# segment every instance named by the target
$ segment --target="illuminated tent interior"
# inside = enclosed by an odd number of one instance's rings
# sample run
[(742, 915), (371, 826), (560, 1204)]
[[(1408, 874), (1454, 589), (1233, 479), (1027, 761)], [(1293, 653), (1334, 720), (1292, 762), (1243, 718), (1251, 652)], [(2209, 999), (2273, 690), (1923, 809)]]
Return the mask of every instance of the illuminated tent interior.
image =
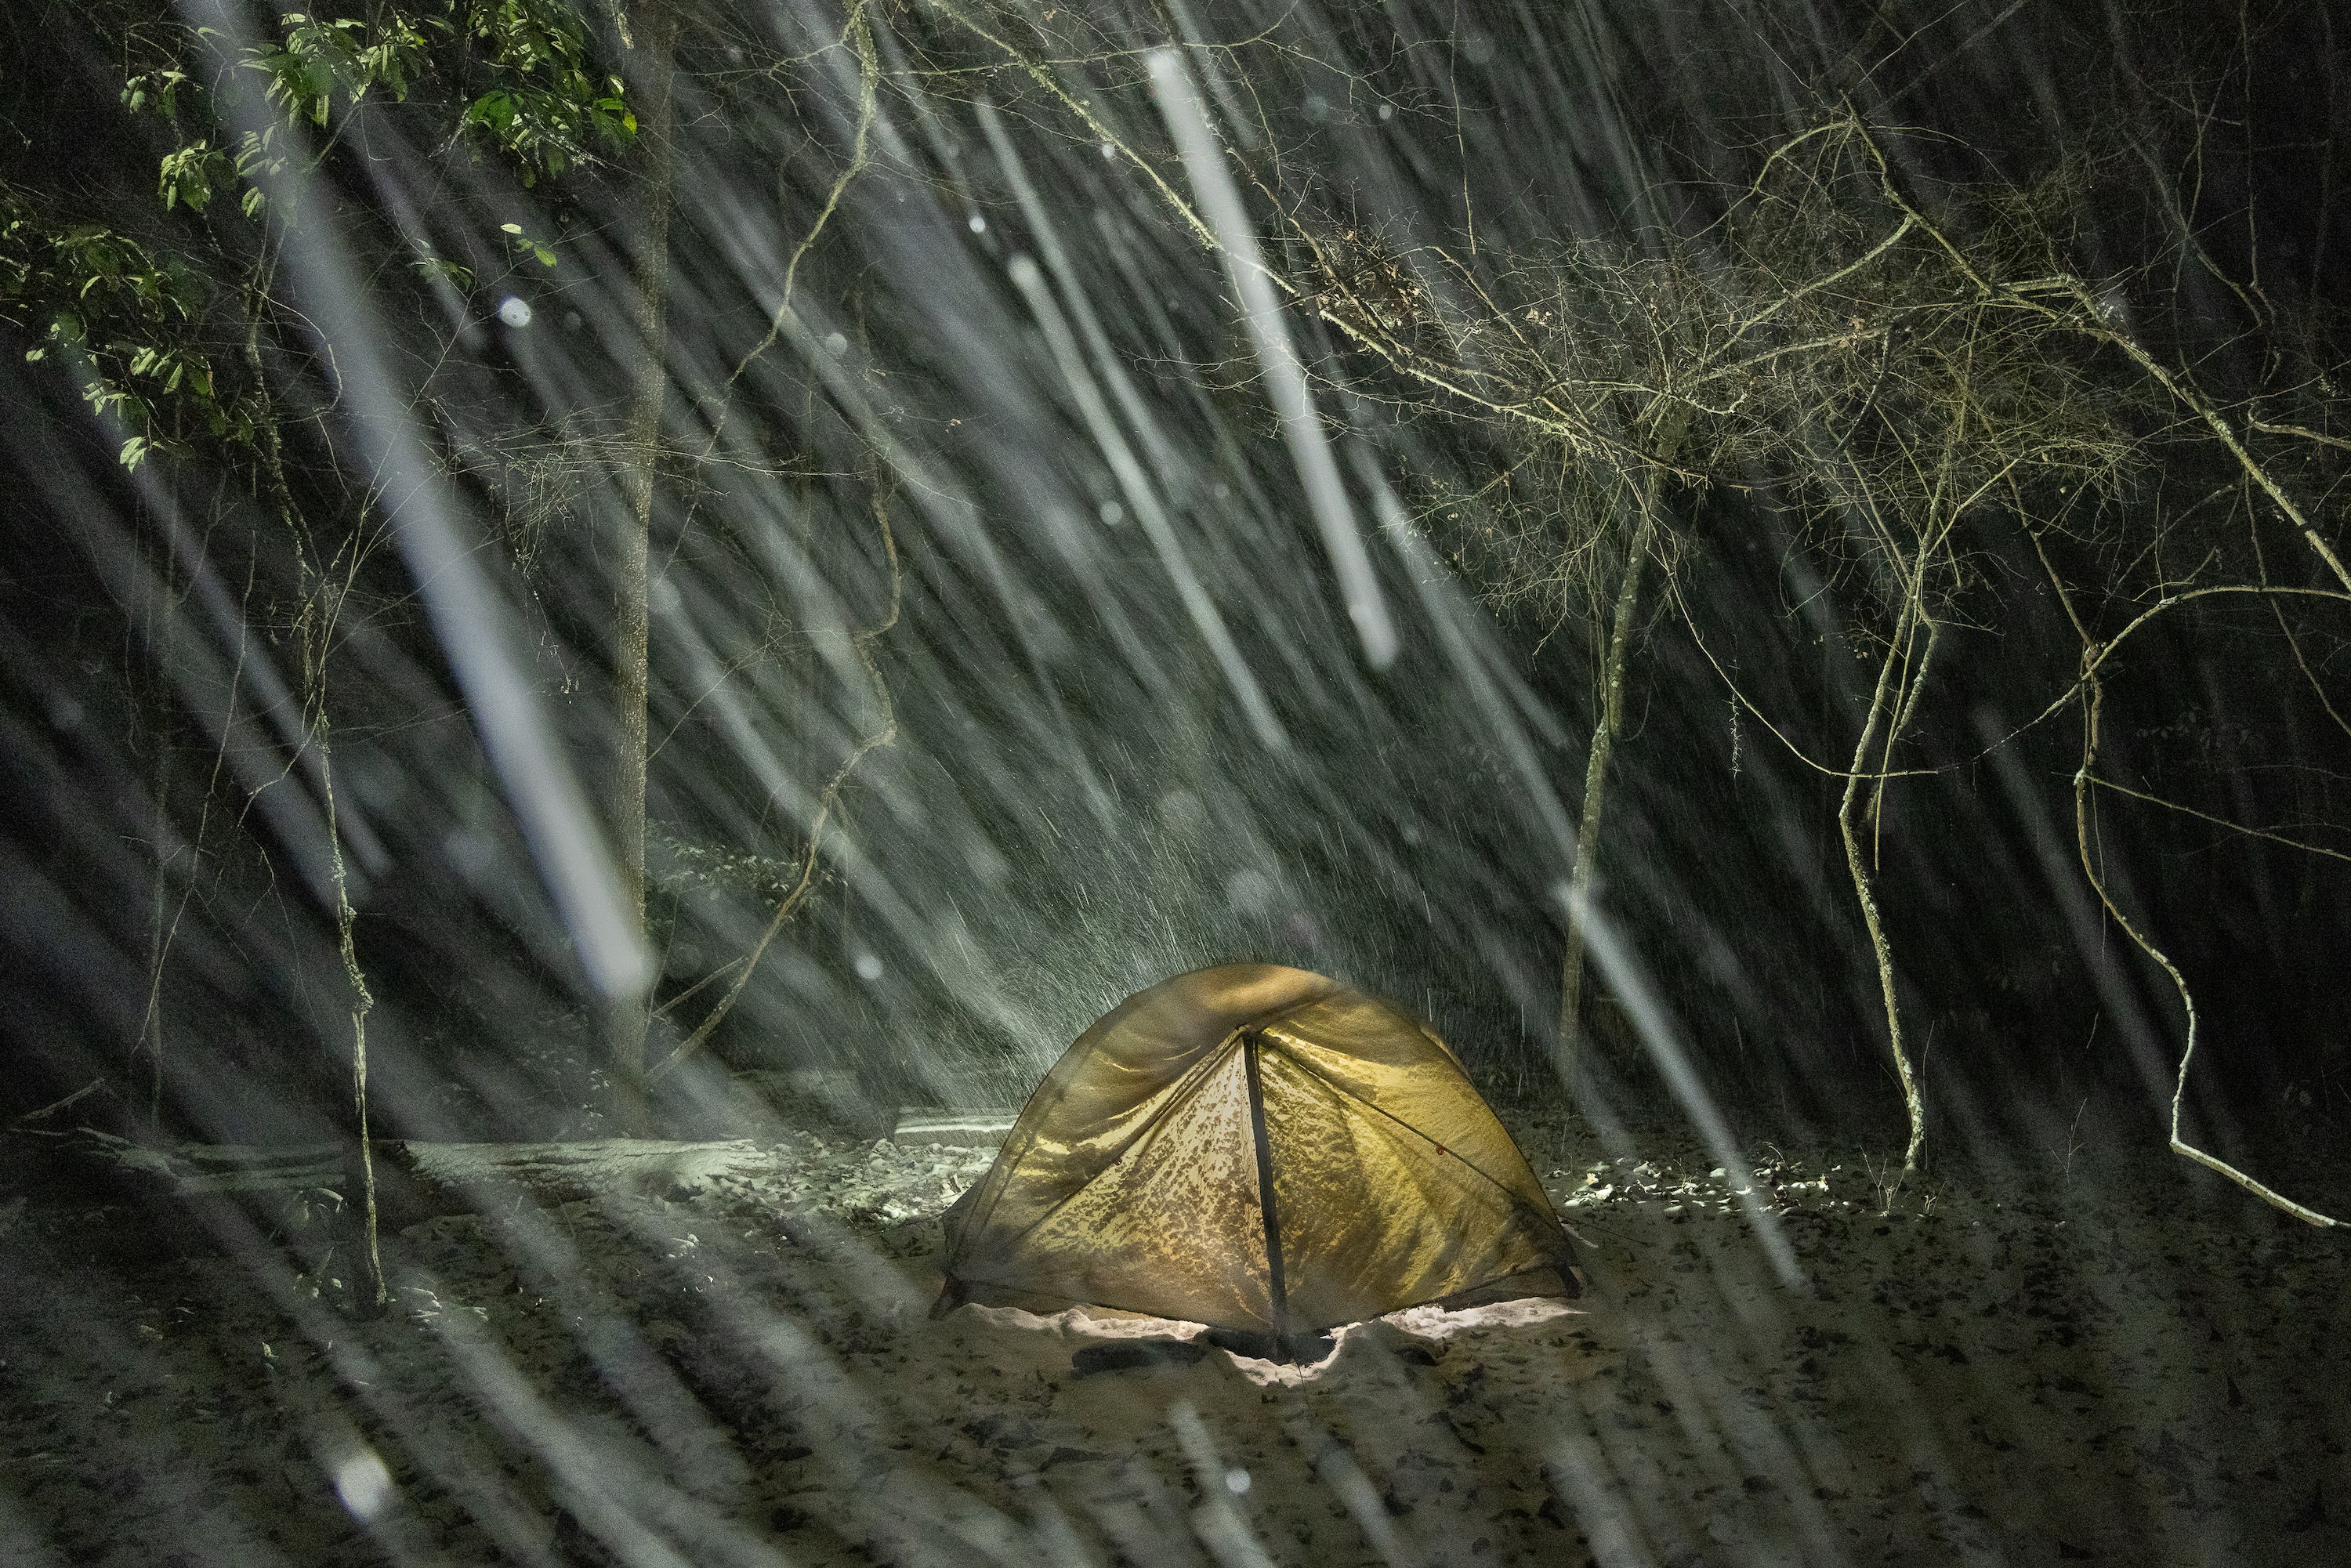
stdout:
[(1269, 965), (1229, 965), (1184, 974), (1127, 998), (1071, 1045), (1034, 1093), (989, 1172), (950, 1213), (946, 1308), (968, 1301), (1050, 1312), (1085, 1303), (1198, 1322), (1275, 1342), (1417, 1305), (1577, 1294), (1562, 1228), (1533, 1172), (1442, 1040), (1405, 1010), (1308, 971)]

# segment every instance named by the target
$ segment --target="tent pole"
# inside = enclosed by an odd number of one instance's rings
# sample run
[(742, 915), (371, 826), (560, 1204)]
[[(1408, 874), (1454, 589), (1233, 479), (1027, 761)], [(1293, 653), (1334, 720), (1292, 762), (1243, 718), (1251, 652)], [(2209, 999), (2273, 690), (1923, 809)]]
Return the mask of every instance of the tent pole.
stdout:
[(1273, 1169), (1267, 1126), (1259, 1061), (1260, 1036), (1253, 1031), (1243, 1036), (1249, 1101), (1255, 1147), (1264, 1239), (1269, 1267), (1269, 1289), (1272, 1331), (1279, 1359), (1288, 1360), (1289, 1328), (1285, 1273), (1275, 1199)]

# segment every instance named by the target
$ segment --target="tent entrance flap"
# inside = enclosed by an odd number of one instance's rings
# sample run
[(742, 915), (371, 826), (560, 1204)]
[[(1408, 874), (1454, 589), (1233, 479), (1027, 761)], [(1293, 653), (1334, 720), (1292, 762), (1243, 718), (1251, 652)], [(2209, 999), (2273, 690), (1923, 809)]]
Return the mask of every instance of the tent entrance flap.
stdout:
[(1254, 1030), (1243, 1035), (1251, 1126), (1254, 1142), (1266, 1256), (1272, 1335), (1277, 1342), (1286, 1340), (1290, 1333), (1285, 1272), (1277, 1208), (1273, 1162), (1266, 1118), (1260, 1057), (1262, 1036)]

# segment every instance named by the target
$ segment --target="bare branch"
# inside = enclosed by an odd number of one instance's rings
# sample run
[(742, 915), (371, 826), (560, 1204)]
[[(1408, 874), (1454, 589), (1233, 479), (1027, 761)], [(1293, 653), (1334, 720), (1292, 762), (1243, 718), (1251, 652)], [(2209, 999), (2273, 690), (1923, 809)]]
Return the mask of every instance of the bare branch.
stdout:
[(877, 495), (872, 505), (890, 568), (889, 611), (880, 622), (852, 635), (852, 643), (883, 710), (883, 725), (862, 739), (840, 766), (820, 796), (810, 831), (798, 881), (779, 903), (769, 922), (749, 952), (738, 960), (742, 969), (719, 1002), (684, 1040), (645, 1073), (648, 1084), (667, 1075), (703, 1048), (751, 978), (759, 959), (787, 923), (804, 904), (812, 890), (826, 825), (839, 806), (841, 792), (858, 765), (873, 750), (893, 744), (898, 724), (890, 689), (874, 658), (871, 643), (895, 626), (900, 616), (904, 580), (884, 498)]

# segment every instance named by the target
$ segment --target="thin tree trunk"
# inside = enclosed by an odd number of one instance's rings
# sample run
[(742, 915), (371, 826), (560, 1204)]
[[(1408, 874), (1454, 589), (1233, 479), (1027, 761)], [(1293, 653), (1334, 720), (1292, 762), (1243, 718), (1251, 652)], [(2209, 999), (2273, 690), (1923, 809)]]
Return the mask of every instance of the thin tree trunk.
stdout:
[(352, 994), (352, 1092), (357, 1121), (359, 1179), (364, 1270), (373, 1308), (379, 1312), (389, 1306), (389, 1291), (382, 1270), (379, 1240), (379, 1196), (371, 1145), (367, 1092), (368, 1062), (365, 1021), (374, 1004), (358, 959), (354, 934), (356, 915), (349, 896), (345, 862), (338, 835), (328, 718), (324, 707), (323, 656), (326, 635), (322, 631), (315, 734), (319, 758), (336, 903), (339, 951)]
[(2103, 705), (2103, 683), (2096, 671), (2107, 645), (2095, 639), (2082, 620), (2037, 531), (2030, 535), (2058, 598), (2083, 644), (2080, 688), (2084, 723), (2082, 761), (2073, 781), (2077, 853), (2084, 873), (2109, 917), (2117, 923), (2131, 941), (2165, 970), (2182, 1001), (2186, 1033), (2170, 1107), (2168, 1146), (2172, 1152), (2214, 1171), (2280, 1210), (2314, 1226), (2328, 1229), (2345, 1222), (2288, 1198), (2233, 1166), (2184, 1141), (2179, 1127), (2186, 1086), (2197, 1047), (2199, 1020), (2191, 992), (2180, 969), (2116, 904), (2098, 870), (2099, 855), (2093, 853), (2088, 789), (2099, 780), (2095, 773)]
[[(620, 486), (627, 511), (616, 573), (614, 666), (617, 742), (611, 774), (610, 809), (626, 909), (641, 940), (645, 929), (645, 848), (647, 785), (650, 537), (656, 467), (667, 384), (668, 227), (672, 205), (674, 88), (678, 16), (668, 4), (657, 0), (639, 11), (643, 41), (632, 49), (639, 58), (633, 86), (642, 97), (639, 134), (646, 152), (632, 259), (634, 366)], [(611, 998), (609, 1054), (614, 1122), (622, 1133), (640, 1134), (645, 1126), (645, 1052), (650, 992), (638, 991)]]
[(1601, 712), (1590, 745), (1574, 862), (1571, 872), (1572, 891), (1563, 961), (1556, 1062), (1559, 1079), (1573, 1101), (1580, 1098), (1581, 1040), (1580, 1012), (1585, 943), (1580, 910), (1592, 887), (1607, 776), (1614, 742), (1622, 727), (1625, 681), (1644, 567), (1653, 549), (1659, 500), (1655, 478), (1646, 482), (1640, 513), (1616, 599), (1602, 681)]
[(364, 1269), (373, 1307), (380, 1312), (390, 1303), (381, 1261), (375, 1173), (370, 1148), (365, 1021), (374, 1004), (358, 957), (355, 937), (356, 913), (350, 899), (333, 787), (329, 718), (327, 711), (328, 660), (333, 643), (334, 624), (362, 555), (356, 533), (349, 547), (345, 580), (339, 590), (327, 574), (331, 562), (319, 562), (308, 525), (296, 504), (286, 477), (282, 439), (275, 417), (260, 350), (259, 269), (246, 299), (248, 328), (244, 352), (262, 401), (262, 458), (272, 494), (294, 545), (302, 603), (296, 624), (302, 664), (303, 701), (309, 733), (305, 744), (315, 747), (329, 862), (339, 953), (351, 993), (353, 1101), (358, 1136)]
[[(1838, 822), (1848, 868), (1860, 904), (1879, 975), (1891, 1052), (1903, 1091), (1909, 1128), (1903, 1169), (1906, 1175), (1915, 1172), (1925, 1136), (1922, 1096), (1903, 1040), (1896, 980), (1891, 955), (1855, 829), (1855, 806), (1868, 758), (1881, 718), (1886, 716), (1888, 694), (1915, 609), (1915, 601), (1905, 605), (1882, 664), (1862, 734), (1856, 744), (1838, 811)], [(1888, 733), (1889, 752), (1894, 736)]]
[(1639, 476), (1639, 515), (1619, 587), (1603, 671), (1600, 711), (1589, 750), (1574, 863), (1572, 872), (1555, 1066), (1560, 1082), (1573, 1103), (1581, 1101), (1581, 1011), (1585, 942), (1580, 910), (1585, 907), (1593, 884), (1606, 782), (1615, 741), (1622, 729), (1625, 681), (1638, 611), (1640, 578), (1656, 544), (1666, 467), (1675, 461), (1688, 426), (1690, 410), (1687, 404), (1670, 404), (1654, 427), (1656, 463)]
[[(310, 744), (315, 747), (329, 860), (339, 954), (350, 991), (352, 1093), (359, 1147), (362, 1263), (374, 1310), (389, 1306), (389, 1291), (382, 1270), (379, 1243), (378, 1195), (370, 1140), (366, 1022), (374, 1002), (358, 957), (355, 936), (356, 913), (350, 898), (334, 793), (329, 717), (327, 709), (327, 663), (338, 611), (350, 586), (347, 579), (339, 591), (320, 570), (315, 570), (306, 539), (298, 538), (305, 596), (300, 623), (306, 707), (309, 715)], [(360, 552), (354, 542), (350, 559), (355, 571)], [(279, 479), (281, 499), (291, 505)]]

